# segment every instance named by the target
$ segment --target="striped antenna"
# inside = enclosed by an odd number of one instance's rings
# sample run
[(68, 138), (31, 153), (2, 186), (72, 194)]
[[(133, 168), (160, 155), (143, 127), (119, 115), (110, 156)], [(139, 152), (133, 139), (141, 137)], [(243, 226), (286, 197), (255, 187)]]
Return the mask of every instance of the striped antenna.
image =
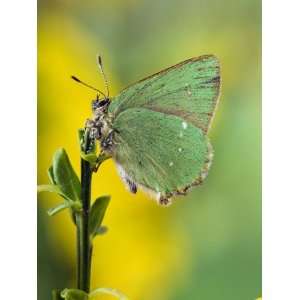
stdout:
[(103, 65), (101, 56), (99, 54), (98, 56), (98, 63), (100, 71), (103, 77), (106, 89), (107, 94), (107, 98), (109, 98), (109, 88), (107, 79), (103, 69)]
[(106, 95), (102, 92), (96, 88), (82, 81), (76, 77), (75, 76), (71, 76), (71, 80), (72, 79), (77, 82), (87, 87), (96, 91), (101, 94), (106, 98)]

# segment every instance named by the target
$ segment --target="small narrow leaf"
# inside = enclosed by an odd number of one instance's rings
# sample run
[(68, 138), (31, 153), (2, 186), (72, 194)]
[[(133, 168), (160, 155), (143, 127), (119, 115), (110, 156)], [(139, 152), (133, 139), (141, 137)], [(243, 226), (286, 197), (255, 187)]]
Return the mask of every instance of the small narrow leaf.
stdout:
[(51, 165), (48, 170), (48, 175), (49, 179), (52, 184), (56, 185), (56, 184), (53, 171), (53, 166)]
[(87, 300), (89, 299), (89, 295), (83, 291), (82, 290), (74, 289), (65, 289), (61, 292), (61, 296), (63, 299), (70, 300)]
[(66, 197), (66, 198), (71, 199), (75, 201), (80, 199), (80, 190), (81, 192), (80, 182), (76, 174), (71, 165), (70, 161), (66, 152), (63, 148), (56, 150), (53, 159), (53, 172), (52, 172), (54, 180), (60, 188), (62, 192)]
[(87, 161), (91, 164), (92, 167), (95, 167), (97, 163), (96, 144), (95, 142), (91, 143), (90, 148), (86, 153), (84, 150), (84, 143), (86, 136), (88, 133), (83, 129), (79, 129), (78, 132), (78, 136), (80, 148), (80, 154), (81, 158)]
[(75, 201), (70, 204), (70, 208), (72, 209), (73, 213), (76, 213), (81, 211), (82, 209), (82, 203), (79, 201)]
[[(89, 133), (83, 129), (79, 129), (78, 132), (78, 137), (80, 148), (80, 152), (85, 152), (84, 150), (84, 146), (85, 140), (87, 137), (87, 136)], [(90, 153), (96, 153), (96, 143), (91, 143), (90, 147), (87, 152)]]
[(51, 184), (47, 185), (38, 185), (37, 189), (38, 193), (43, 192), (50, 192), (54, 193), (61, 194), (61, 191), (58, 186)]
[(84, 152), (80, 152), (80, 154), (81, 158), (82, 158), (90, 163), (93, 168), (97, 163), (98, 158), (96, 154), (92, 153), (86, 154)]
[(106, 233), (107, 233), (108, 229), (108, 227), (106, 226), (101, 226), (98, 228), (97, 229), (95, 233), (95, 237), (97, 235), (102, 235)]
[(91, 210), (89, 222), (89, 230), (90, 234), (92, 237), (96, 234), (98, 229), (101, 225), (108, 205), (110, 200), (110, 196), (102, 196), (98, 198), (97, 198), (93, 204)]
[[(38, 185), (37, 187), (37, 191), (38, 193), (43, 192), (50, 192), (55, 193), (62, 197), (63, 198), (67, 201), (69, 202), (73, 202), (73, 200), (69, 198), (64, 194), (63, 193), (58, 185), (48, 184), (49, 185), (45, 184), (47, 185)], [(80, 201), (75, 201), (78, 202)]]
[[(86, 139), (87, 139), (89, 133), (85, 130), (81, 128), (78, 131), (78, 137), (80, 148), (80, 152), (85, 152), (84, 146), (85, 140)], [(92, 143), (91, 142), (89, 150), (88, 148), (87, 151), (88, 149), (87, 153), (96, 153), (97, 150), (96, 143)]]
[(67, 208), (71, 207), (70, 206), (68, 202), (64, 202), (48, 210), (47, 212), (49, 216), (53, 216)]
[(83, 128), (79, 128), (81, 129), (78, 129), (78, 140), (80, 147), (80, 151), (82, 151), (82, 147), (84, 136), (85, 130)]
[(120, 300), (128, 300), (130, 299), (119, 291), (115, 289), (109, 288), (98, 288), (94, 290), (89, 294), (89, 298), (91, 299), (95, 296), (100, 294), (104, 294), (111, 295), (119, 299)]

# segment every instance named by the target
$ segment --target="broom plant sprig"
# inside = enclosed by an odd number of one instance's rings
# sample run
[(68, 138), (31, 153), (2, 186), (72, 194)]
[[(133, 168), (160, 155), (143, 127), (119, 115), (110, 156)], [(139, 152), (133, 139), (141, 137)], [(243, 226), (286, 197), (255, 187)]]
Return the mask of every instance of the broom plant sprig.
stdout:
[(76, 288), (68, 288), (60, 290), (52, 290), (52, 300), (85, 300), (94, 298), (98, 294), (109, 294), (123, 300), (129, 299), (118, 291), (110, 288), (98, 288), (90, 292), (90, 284), (93, 244), (93, 240), (96, 236), (101, 235), (107, 232), (107, 227), (101, 225), (111, 198), (107, 195), (97, 197), (91, 206), (91, 196), (92, 176), (94, 172), (97, 172), (102, 162), (109, 158), (109, 157), (101, 152), (97, 156), (97, 148), (94, 140), (90, 136), (88, 129), (80, 129), (79, 134), (81, 173), (80, 180), (75, 172), (65, 149), (61, 148), (54, 153), (52, 164), (48, 170), (50, 184), (38, 185), (38, 192), (50, 192), (55, 193), (60, 196), (63, 200), (60, 204), (48, 210), (48, 215), (53, 216), (69, 208), (71, 219), (76, 227), (77, 235), (77, 284)]

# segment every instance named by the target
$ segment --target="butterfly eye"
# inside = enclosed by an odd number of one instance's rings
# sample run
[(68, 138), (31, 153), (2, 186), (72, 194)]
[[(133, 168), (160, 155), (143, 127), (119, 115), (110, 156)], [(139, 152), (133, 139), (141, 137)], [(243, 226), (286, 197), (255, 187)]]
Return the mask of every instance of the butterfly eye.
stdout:
[(92, 110), (94, 111), (100, 108), (105, 109), (109, 103), (110, 102), (109, 98), (106, 98), (101, 100), (97, 99), (92, 101)]
[(94, 100), (92, 102), (92, 109), (93, 111), (102, 106), (100, 106), (101, 101), (98, 99)]
[(104, 100), (101, 100), (99, 104), (101, 108), (102, 107), (107, 106), (107, 105), (110, 101), (109, 98), (105, 98)]

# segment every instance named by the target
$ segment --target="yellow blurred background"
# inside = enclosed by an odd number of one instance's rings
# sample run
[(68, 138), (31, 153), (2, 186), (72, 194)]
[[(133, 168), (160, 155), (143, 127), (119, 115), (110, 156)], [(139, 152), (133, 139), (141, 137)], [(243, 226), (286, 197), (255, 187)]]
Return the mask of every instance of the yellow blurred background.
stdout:
[[(160, 207), (141, 192), (134, 196), (128, 192), (118, 176), (113, 161), (106, 161), (93, 179), (93, 199), (102, 194), (109, 194), (113, 197), (103, 223), (110, 228), (106, 235), (96, 238), (94, 246), (92, 276), (92, 287), (111, 287), (119, 289), (133, 300), (196, 300), (200, 299), (229, 300), (254, 299), (261, 295), (261, 108), (261, 3), (257, 0), (197, 0), (170, 0), (158, 1), (120, 0), (102, 1), (38, 0), (38, 183), (48, 183), (47, 169), (51, 163), (53, 153), (59, 147), (65, 147), (75, 169), (79, 173), (79, 158), (77, 140), (77, 131), (91, 114), (90, 103), (96, 94), (70, 80), (70, 75), (74, 75), (104, 91), (103, 83), (96, 64), (96, 55), (101, 52), (106, 73), (110, 83), (111, 94), (115, 95), (128, 84), (191, 57), (206, 54), (216, 54), (221, 61), (223, 86), (221, 99), (210, 135), (215, 152), (215, 158), (209, 175), (203, 186), (195, 188), (187, 197), (178, 198), (173, 205), (167, 208)], [(75, 229), (67, 211), (51, 218), (46, 215), (46, 210), (61, 201), (56, 195), (41, 194), (38, 201), (38, 300), (51, 299), (51, 288), (74, 287), (76, 271)]]

